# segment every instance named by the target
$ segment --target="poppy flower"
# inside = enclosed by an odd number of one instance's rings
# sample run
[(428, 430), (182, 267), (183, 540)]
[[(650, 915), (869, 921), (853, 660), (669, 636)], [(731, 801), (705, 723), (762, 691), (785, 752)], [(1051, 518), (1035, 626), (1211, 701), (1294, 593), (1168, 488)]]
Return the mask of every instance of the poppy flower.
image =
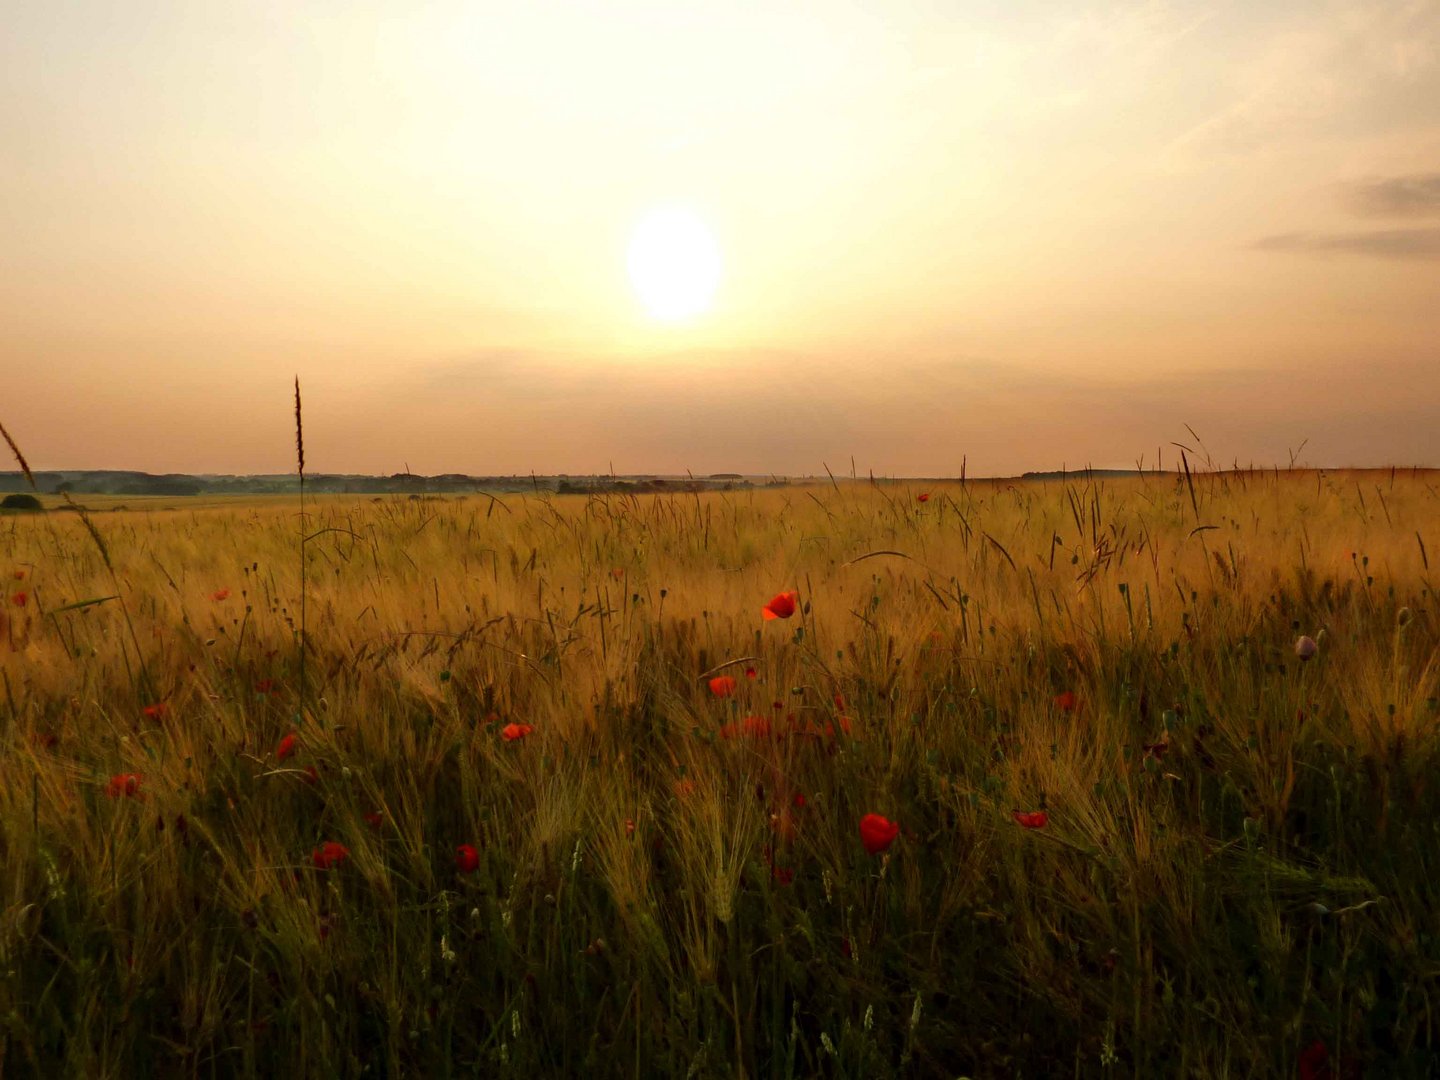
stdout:
[(1300, 1051), (1297, 1061), (1299, 1080), (1319, 1080), (1330, 1077), (1332, 1073), (1329, 1062), (1330, 1055), (1325, 1040), (1317, 1039)]
[(370, 828), (378, 830), (382, 826), (383, 817), (382, 813), (378, 811), (372, 811), (364, 814), (363, 819)]
[(807, 801), (804, 795), (800, 793), (796, 793), (792, 800), (792, 805), (797, 808), (803, 808), (807, 805)]
[(626, 836), (633, 836), (635, 829), (635, 823), (633, 819), (626, 819), (624, 825)]
[(457, 871), (462, 874), (470, 874), (476, 871), (479, 865), (479, 857), (477, 849), (473, 845), (467, 844), (457, 845), (455, 863)]
[(516, 741), (524, 738), (533, 732), (533, 726), (528, 724), (511, 723), (501, 729), (501, 737), (508, 742)]
[(163, 702), (159, 702), (144, 707), (142, 711), (145, 717), (152, 720), (157, 720), (162, 718), (168, 714), (169, 709), (167, 704)]
[(313, 864), (317, 869), (326, 870), (332, 869), (347, 860), (350, 854), (348, 848), (338, 842), (327, 841), (312, 850), (311, 859)]
[(25, 570), (15, 570), (13, 574), (14, 580), (20, 581), (25, 578)]
[(683, 778), (676, 781), (673, 786), (673, 790), (677, 797), (684, 798), (694, 793), (696, 789), (696, 784), (694, 780), (689, 778)]
[(33, 744), (38, 747), (44, 749), (53, 748), (58, 742), (58, 736), (53, 733), (35, 733), (32, 738)]
[(785, 868), (776, 866), (772, 866), (772, 879), (781, 886), (788, 886), (792, 884), (795, 874), (794, 868)]
[(859, 825), (859, 830), (863, 845), (869, 854), (874, 855), (882, 852), (889, 848), (899, 833), (899, 826), (880, 815), (871, 813), (861, 818)]
[(745, 675), (747, 678), (752, 680), (757, 678), (757, 670), (753, 667), (747, 667), (745, 670)]
[(115, 774), (109, 781), (107, 787), (107, 796), (111, 798), (118, 798), (123, 796), (135, 798), (140, 796), (140, 788), (144, 778), (138, 774), (130, 773), (128, 774)]
[(11, 598), (12, 604), (18, 607), (26, 607), (28, 600), (27, 592), (21, 591), (14, 594)]
[(616, 580), (621, 580), (624, 576), (625, 572), (623, 568), (617, 567), (611, 569), (610, 574)]
[(917, 501), (921, 503), (925, 503), (929, 501), (931, 496), (928, 492), (926, 493), (922, 493), (917, 496)]
[(222, 588), (212, 593), (211, 596), (212, 601), (218, 602), (226, 600), (229, 596), (230, 592), (228, 588)]
[(725, 739), (732, 739), (741, 735), (753, 738), (767, 738), (772, 735), (773, 729), (769, 720), (763, 717), (751, 715), (738, 722), (732, 721), (723, 725), (720, 730), (721, 737)]
[(1318, 648), (1316, 641), (1308, 635), (1303, 635), (1295, 642), (1295, 654), (1302, 661), (1307, 661), (1316, 655)]
[(278, 761), (283, 761), (293, 755), (296, 749), (297, 743), (297, 738), (296, 734), (292, 732), (285, 735), (278, 744), (276, 749), (275, 756)]
[(1048, 814), (1043, 810), (1029, 812), (1013, 811), (1012, 815), (1015, 821), (1024, 828), (1033, 829), (1043, 828), (1048, 823)]
[(1056, 707), (1063, 711), (1069, 712), (1074, 710), (1076, 706), (1076, 695), (1071, 691), (1068, 690), (1054, 696), (1053, 700)]
[(270, 694), (275, 688), (275, 684), (274, 680), (269, 678), (260, 680), (255, 683), (255, 689), (257, 693), (264, 694)]
[(318, 784), (319, 780), (318, 772), (316, 766), (312, 765), (306, 767), (304, 775), (304, 779), (307, 784), (314, 785)]
[(762, 617), (767, 620), (790, 618), (795, 612), (798, 593), (792, 590), (778, 594), (767, 603), (762, 609)]
[(836, 709), (844, 713), (846, 707), (845, 697), (840, 692), (836, 692), (833, 696), (833, 701)]
[(723, 675), (711, 678), (708, 683), (709, 689), (714, 696), (723, 698), (732, 695), (737, 685), (736, 679), (732, 676)]

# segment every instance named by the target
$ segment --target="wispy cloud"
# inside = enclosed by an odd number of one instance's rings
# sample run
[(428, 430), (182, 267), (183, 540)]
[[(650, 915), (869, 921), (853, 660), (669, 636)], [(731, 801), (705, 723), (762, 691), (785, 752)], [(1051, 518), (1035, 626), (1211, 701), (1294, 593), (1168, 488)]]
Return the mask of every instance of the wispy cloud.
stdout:
[(1440, 215), (1440, 172), (1393, 177), (1341, 185), (1343, 202), (1356, 213), (1367, 216), (1414, 217)]
[(1254, 245), (1257, 250), (1316, 255), (1361, 255), (1391, 259), (1440, 259), (1440, 227), (1434, 228), (1398, 229), (1343, 233), (1290, 232), (1263, 237)]
[(1324, 4), (1258, 5), (1248, 12), (1250, 41), (1221, 75), (1229, 94), (1220, 107), (1174, 139), (1166, 154), (1193, 162), (1220, 157), (1284, 151), (1314, 138), (1348, 140), (1369, 136), (1381, 128), (1431, 128), (1435, 118), (1434, 105), (1417, 103), (1440, 101), (1440, 53), (1433, 43), (1440, 39), (1440, 4), (1427, 0), (1393, 4), (1374, 4), (1361, 0), (1329, 0)]

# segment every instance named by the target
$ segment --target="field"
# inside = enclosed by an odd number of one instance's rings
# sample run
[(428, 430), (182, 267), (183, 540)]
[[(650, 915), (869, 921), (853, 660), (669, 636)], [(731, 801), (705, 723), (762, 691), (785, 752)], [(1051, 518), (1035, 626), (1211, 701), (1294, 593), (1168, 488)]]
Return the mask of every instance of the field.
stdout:
[(0, 676), (0, 1073), (6, 1076), (1185, 1076), (1425, 1076), (1440, 1071), (1439, 629), (1428, 558), (1440, 541), (1440, 483), (1431, 472), (1164, 472), (1126, 480), (911, 485), (856, 482), (694, 496), (483, 496), (418, 499), (238, 500), (173, 511), (83, 498), (91, 512), (0, 517)]

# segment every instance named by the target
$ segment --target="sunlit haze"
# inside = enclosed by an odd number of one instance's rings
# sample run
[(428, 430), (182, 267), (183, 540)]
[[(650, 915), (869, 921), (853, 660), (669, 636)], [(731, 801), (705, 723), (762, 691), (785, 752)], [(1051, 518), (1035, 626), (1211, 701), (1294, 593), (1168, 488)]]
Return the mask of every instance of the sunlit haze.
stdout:
[(287, 3), (28, 3), (10, 10), (0, 45), (0, 417), (37, 468), (116, 468), (193, 472), (281, 472), (292, 466), (291, 378), (305, 387), (307, 458), (317, 472), (824, 472), (905, 475), (1003, 474), (1068, 465), (1129, 466), (1194, 428), (1223, 463), (1282, 463), (1308, 438), (1300, 458), (1321, 465), (1440, 463), (1440, 0), (1240, 3), (511, 4)]

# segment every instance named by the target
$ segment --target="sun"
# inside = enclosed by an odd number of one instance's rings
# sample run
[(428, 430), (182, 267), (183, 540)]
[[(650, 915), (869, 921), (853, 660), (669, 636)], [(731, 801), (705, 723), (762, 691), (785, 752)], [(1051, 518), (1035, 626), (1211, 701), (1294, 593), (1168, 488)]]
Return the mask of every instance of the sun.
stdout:
[(670, 205), (653, 208), (636, 225), (629, 245), (627, 262), (630, 279), (639, 298), (650, 315), (659, 321), (676, 322), (695, 317), (709, 309), (721, 277), (721, 253), (713, 234), (700, 217), (683, 206)]

